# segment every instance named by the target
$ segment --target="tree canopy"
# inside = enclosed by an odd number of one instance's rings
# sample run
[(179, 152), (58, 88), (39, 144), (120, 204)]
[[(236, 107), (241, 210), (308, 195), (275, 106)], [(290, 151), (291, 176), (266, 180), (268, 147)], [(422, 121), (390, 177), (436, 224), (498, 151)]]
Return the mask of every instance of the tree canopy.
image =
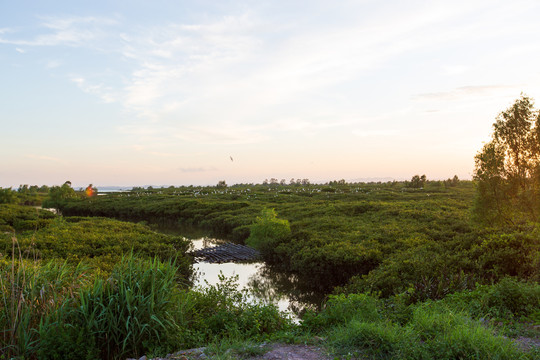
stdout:
[(510, 225), (521, 224), (530, 221), (538, 221), (540, 213), (540, 115), (539, 111), (534, 109), (534, 104), (532, 99), (522, 94), (509, 108), (498, 115), (494, 124), (492, 138), (475, 157), (475, 167), (474, 178), (477, 182), (478, 188), (476, 203), (476, 215), (479, 220), (491, 223)]

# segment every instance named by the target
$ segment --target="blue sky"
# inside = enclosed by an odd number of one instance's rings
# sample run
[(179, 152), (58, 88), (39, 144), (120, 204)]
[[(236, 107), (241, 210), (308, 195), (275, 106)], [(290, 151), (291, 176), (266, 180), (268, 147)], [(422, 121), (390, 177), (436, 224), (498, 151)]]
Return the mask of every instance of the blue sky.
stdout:
[(88, 185), (201, 184), (261, 182), (266, 178), (305, 178), (322, 182), (335, 179), (389, 178), (408, 179), (415, 174), (426, 174), (429, 179), (444, 179), (456, 174), (461, 178), (471, 178), (476, 153), (489, 138), (495, 117), (523, 93), (540, 100), (540, 3), (536, 1), (189, 1), (23, 1), (0, 1), (1, 123), (0, 187), (24, 184), (61, 184), (68, 179), (78, 186)]

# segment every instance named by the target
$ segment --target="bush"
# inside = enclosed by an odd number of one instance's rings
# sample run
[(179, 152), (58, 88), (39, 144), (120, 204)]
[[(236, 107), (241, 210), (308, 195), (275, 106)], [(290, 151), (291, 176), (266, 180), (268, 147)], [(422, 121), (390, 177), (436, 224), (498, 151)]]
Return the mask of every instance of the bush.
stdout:
[(345, 324), (353, 319), (358, 321), (371, 322), (380, 321), (382, 318), (378, 311), (378, 300), (371, 296), (364, 294), (352, 294), (346, 295), (342, 294), (340, 295), (330, 295), (330, 296), (323, 309), (319, 314), (308, 313), (304, 316), (304, 320), (302, 324), (304, 327), (313, 331), (320, 331), (338, 325)]
[(246, 242), (248, 245), (253, 247), (260, 251), (263, 257), (269, 257), (273, 254), (273, 250), (281, 243), (286, 240), (291, 236), (291, 230), (288, 220), (278, 219), (277, 214), (274, 209), (263, 209), (260, 217), (257, 217), (256, 223), (251, 226), (250, 235)]
[(332, 331), (329, 337), (329, 341), (336, 349), (338, 353), (343, 354), (361, 355), (361, 358), (376, 359), (394, 359), (401, 358), (400, 353), (406, 341), (415, 341), (409, 337), (412, 335), (403, 331), (403, 329), (388, 323), (370, 323), (353, 320), (345, 326), (341, 326)]
[(533, 282), (528, 282), (519, 281), (513, 278), (507, 277), (496, 284), (491, 286), (480, 286), (473, 291), (465, 291), (452, 294), (442, 301), (449, 306), (455, 309), (468, 312), (476, 318), (487, 317), (503, 320), (516, 320), (533, 316), (540, 311), (540, 284)]
[(249, 302), (248, 292), (238, 290), (237, 277), (227, 278), (220, 274), (220, 282), (216, 285), (208, 285), (204, 288), (189, 293), (190, 310), (184, 313), (187, 318), (192, 343), (187, 343), (186, 346), (198, 346), (202, 343), (218, 340), (224, 338), (258, 338), (289, 327), (292, 323), (273, 305), (255, 304)]
[(466, 314), (453, 312), (441, 306), (435, 306), (429, 303), (417, 308), (409, 326), (418, 334), (418, 338), (422, 341), (421, 346), (430, 354), (432, 359), (519, 359), (525, 356), (510, 340), (496, 335), (491, 328), (484, 326), (481, 322), (470, 319)]

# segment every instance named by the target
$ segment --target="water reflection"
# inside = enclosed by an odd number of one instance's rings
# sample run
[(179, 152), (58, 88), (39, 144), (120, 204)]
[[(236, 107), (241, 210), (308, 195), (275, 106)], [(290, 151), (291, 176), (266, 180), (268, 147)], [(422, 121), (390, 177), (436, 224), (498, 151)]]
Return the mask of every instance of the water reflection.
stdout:
[(287, 309), (297, 315), (301, 315), (306, 309), (318, 309), (324, 299), (324, 294), (318, 293), (309, 289), (305, 282), (301, 281), (296, 275), (289, 274), (267, 265), (263, 265), (258, 272), (251, 276), (248, 285), (257, 296), (268, 301), (274, 301), (271, 299), (277, 299), (287, 302)]
[[(309, 284), (310, 279), (301, 279), (294, 275), (285, 272), (275, 267), (269, 266), (262, 262), (240, 263), (212, 263), (200, 262), (194, 264), (195, 275), (193, 280), (195, 287), (203, 287), (207, 284), (216, 285), (219, 281), (219, 275), (222, 274), (227, 277), (238, 276), (238, 282), (240, 289), (244, 288), (248, 290), (253, 301), (276, 304), (281, 311), (287, 311), (299, 317), (307, 309), (317, 309), (320, 305), (324, 298), (324, 294), (313, 291), (313, 284)], [(198, 229), (194, 228), (188, 230), (184, 229), (180, 231), (169, 229), (159, 232), (185, 236), (189, 233), (193, 245), (193, 250), (196, 250), (223, 244), (223, 240), (202, 236)], [(199, 236), (198, 238), (191, 237), (194, 235)]]
[[(298, 316), (302, 314), (305, 309), (310, 308), (318, 308), (324, 296), (302, 286), (303, 282), (297, 277), (283, 272), (273, 267), (266, 265), (262, 262), (242, 263), (213, 263), (199, 262), (194, 265), (195, 274), (194, 285), (197, 287), (204, 287), (206, 284), (215, 285), (219, 282), (219, 276), (222, 274), (227, 277), (238, 276), (238, 283), (240, 288), (247, 288), (253, 301), (261, 301), (268, 304), (275, 304), (280, 310), (290, 312)], [(214, 246), (224, 242), (219, 240), (206, 237), (192, 241), (195, 249), (201, 249), (207, 247)]]

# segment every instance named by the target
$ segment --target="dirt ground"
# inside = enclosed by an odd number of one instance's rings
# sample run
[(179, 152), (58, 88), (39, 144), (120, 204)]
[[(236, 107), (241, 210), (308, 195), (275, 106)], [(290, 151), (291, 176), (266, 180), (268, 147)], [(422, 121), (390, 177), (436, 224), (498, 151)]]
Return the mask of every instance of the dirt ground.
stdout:
[[(266, 352), (262, 355), (250, 357), (251, 358), (237, 357), (246, 360), (329, 360), (336, 358), (329, 355), (326, 350), (322, 347), (314, 345), (292, 344), (287, 344), (276, 343), (268, 345)], [(139, 359), (127, 359), (130, 360), (199, 360), (213, 358), (208, 356), (204, 352), (205, 348), (194, 349), (186, 350), (171, 354), (164, 358), (148, 359), (145, 355)], [(535, 347), (540, 347), (540, 339), (536, 338), (529, 338), (521, 337), (514, 340), (518, 346), (525, 350), (529, 350)], [(236, 358), (233, 354), (232, 358)]]
[(333, 357), (329, 356), (324, 349), (317, 346), (309, 345), (301, 345), (279, 344), (273, 344), (268, 352), (261, 356), (250, 358), (250, 360), (322, 360), (333, 359)]
[[(334, 358), (328, 355), (324, 349), (320, 347), (312, 345), (296, 345), (275, 343), (268, 346), (267, 352), (262, 355), (248, 358), (241, 357), (245, 360), (329, 360)], [(206, 348), (198, 348), (181, 351), (173, 354), (170, 354), (163, 358), (150, 359), (145, 356), (138, 359), (133, 358), (127, 360), (199, 360), (212, 358), (203, 353)]]

